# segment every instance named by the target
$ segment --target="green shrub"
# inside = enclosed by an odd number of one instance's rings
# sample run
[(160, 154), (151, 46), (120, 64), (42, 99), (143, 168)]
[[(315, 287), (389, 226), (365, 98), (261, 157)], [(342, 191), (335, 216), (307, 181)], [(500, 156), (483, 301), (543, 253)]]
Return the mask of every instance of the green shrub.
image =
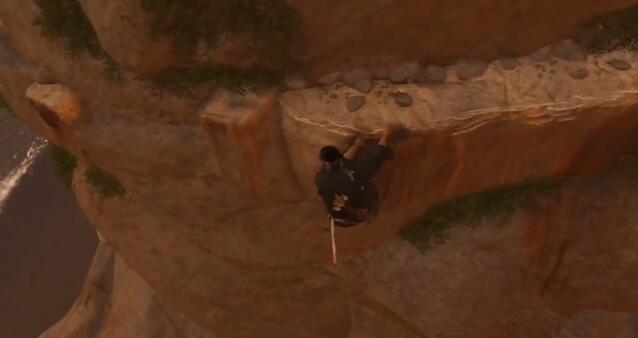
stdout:
[(8, 104), (4, 99), (4, 98), (0, 96), (0, 111), (4, 111), (8, 112), (11, 116), (15, 117), (15, 114), (11, 108)]
[(62, 41), (67, 52), (73, 57), (86, 53), (105, 64), (104, 74), (106, 78), (116, 81), (121, 81), (121, 76), (120, 71), (116, 64), (108, 54), (103, 50), (96, 33), (77, 0), (35, 0), (36, 4), (39, 8), (40, 12), (34, 23), (40, 27), (43, 36), (50, 40), (58, 40)]
[(86, 53), (98, 59), (103, 57), (103, 52), (96, 34), (90, 23), (77, 0), (36, 0), (36, 4), (40, 9), (40, 15), (35, 19), (35, 24), (40, 26), (42, 33), (46, 38), (53, 39), (59, 39), (63, 41), (66, 49), (73, 55), (77, 55), (82, 53)]
[(284, 49), (285, 45), (300, 23), (300, 16), (293, 8), (288, 5), (286, 0), (140, 0), (143, 9), (153, 17), (151, 36), (157, 38), (161, 36), (170, 36), (176, 49), (186, 57), (192, 57), (195, 53), (198, 42), (204, 40), (211, 45), (215, 45), (221, 37), (231, 37), (239, 33), (249, 33), (256, 37), (258, 41), (263, 42), (258, 48), (277, 48)]
[(1, 95), (0, 97), (0, 109), (11, 110), (10, 106), (7, 103)]
[(636, 6), (607, 15), (597, 19), (584, 26), (578, 35), (579, 42), (590, 52), (597, 53), (621, 49), (638, 50), (638, 6)]
[[(111, 175), (94, 166), (89, 166), (85, 172), (85, 177), (88, 183), (92, 186), (105, 198), (111, 198), (125, 193), (125, 189), (117, 179)], [(53, 161), (55, 170), (58, 177), (69, 187), (71, 186), (74, 171), (77, 166), (77, 159), (74, 155), (62, 148), (52, 144), (51, 147), (50, 154)]]
[(77, 160), (75, 156), (62, 148), (52, 144), (50, 148), (50, 154), (53, 161), (55, 170), (58, 177), (64, 182), (67, 187), (70, 187), (72, 182), (73, 173), (77, 165)]
[(212, 81), (225, 88), (242, 91), (264, 85), (268, 85), (281, 80), (286, 71), (297, 66), (289, 55), (287, 48), (301, 22), (299, 14), (283, 0), (140, 0), (144, 10), (152, 16), (153, 20), (150, 35), (155, 38), (169, 36), (177, 53), (186, 60), (185, 64), (192, 63), (199, 42), (204, 41), (210, 46), (215, 46), (221, 38), (231, 38), (236, 35), (246, 33), (253, 37), (252, 51), (267, 63), (263, 70), (244, 70), (225, 67), (205, 66), (182, 66), (167, 70), (151, 78), (155, 87), (168, 90), (174, 90), (181, 94), (189, 92), (197, 84)]
[(113, 176), (109, 174), (94, 166), (91, 166), (86, 169), (85, 173), (85, 177), (88, 183), (94, 187), (100, 194), (104, 198), (110, 198), (125, 194), (126, 190), (118, 180)]
[(531, 196), (555, 192), (564, 180), (559, 178), (554, 178), (528, 182), (482, 192), (440, 203), (434, 206), (419, 220), (401, 233), (401, 237), (415, 245), (422, 253), (433, 245), (442, 243), (446, 238), (446, 229), (455, 224), (461, 224), (469, 226), (475, 226), (485, 220), (503, 220), (512, 214), (527, 201)]

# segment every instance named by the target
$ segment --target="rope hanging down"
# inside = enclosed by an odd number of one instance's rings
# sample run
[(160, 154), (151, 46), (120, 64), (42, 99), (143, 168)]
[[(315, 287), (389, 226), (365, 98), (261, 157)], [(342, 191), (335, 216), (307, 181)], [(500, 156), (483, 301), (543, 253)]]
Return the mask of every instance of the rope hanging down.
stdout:
[(334, 220), (331, 216), (330, 219), (330, 228), (331, 236), (332, 252), (332, 256), (333, 264), (337, 264), (337, 252), (335, 236), (335, 227)]

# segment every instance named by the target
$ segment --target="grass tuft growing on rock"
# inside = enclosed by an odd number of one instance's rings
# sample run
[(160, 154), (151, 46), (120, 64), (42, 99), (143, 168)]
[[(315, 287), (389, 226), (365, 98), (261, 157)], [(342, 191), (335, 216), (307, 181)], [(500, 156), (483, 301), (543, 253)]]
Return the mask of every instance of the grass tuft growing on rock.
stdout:
[[(170, 36), (176, 49), (186, 57), (192, 57), (195, 53), (199, 42), (204, 41), (214, 47), (221, 38), (231, 38), (238, 33), (249, 33), (257, 38), (259, 42), (257, 48), (272, 49), (276, 48), (283, 50), (288, 40), (300, 24), (300, 15), (293, 8), (288, 5), (286, 0), (140, 0), (143, 9), (153, 17), (151, 32), (151, 37)], [(267, 50), (257, 50), (262, 53)]]
[(15, 118), (16, 116), (14, 112), (9, 105), (4, 99), (4, 98), (0, 96), (0, 115), (2, 115), (2, 117), (13, 117)]
[(8, 103), (5, 100), (1, 95), (0, 98), (0, 109), (6, 110), (7, 111), (12, 112), (12, 110)]
[(40, 27), (42, 35), (49, 40), (54, 41), (62, 41), (66, 50), (70, 56), (76, 57), (82, 54), (87, 54), (103, 63), (105, 68), (104, 75), (107, 79), (115, 81), (121, 81), (121, 75), (116, 63), (112, 59), (103, 49), (99, 41), (97, 34), (85, 14), (81, 6), (77, 0), (36, 0), (35, 3), (39, 7), (40, 12), (34, 23)]
[(85, 173), (85, 177), (88, 183), (94, 187), (103, 198), (111, 198), (122, 195), (126, 193), (126, 191), (122, 184), (113, 176), (96, 167), (91, 166), (86, 169)]
[(622, 49), (634, 50), (638, 50), (638, 6), (628, 8), (599, 18), (583, 27), (578, 35), (578, 40), (588, 52), (595, 53), (599, 53)]
[(401, 238), (415, 245), (421, 252), (425, 252), (434, 245), (442, 243), (446, 240), (446, 231), (451, 225), (459, 224), (470, 226), (475, 226), (486, 220), (502, 221), (511, 215), (533, 196), (543, 194), (556, 193), (564, 180), (560, 178), (552, 178), (533, 181), (482, 192), (440, 203), (434, 206), (419, 220), (413, 225), (401, 232)]
[[(119, 181), (113, 176), (94, 166), (89, 166), (85, 172), (85, 178), (89, 184), (95, 188), (103, 198), (110, 198), (125, 194), (125, 189)], [(55, 170), (58, 177), (64, 182), (67, 187), (71, 187), (72, 183), (73, 174), (78, 162), (74, 155), (63, 148), (52, 144), (50, 147), (50, 154), (53, 161)]]
[(220, 41), (246, 34), (253, 37), (249, 47), (265, 64), (261, 70), (245, 70), (211, 65), (201, 66), (183, 66), (167, 70), (151, 78), (155, 87), (168, 90), (175, 90), (179, 93), (187, 92), (197, 85), (206, 82), (214, 82), (218, 85), (233, 90), (243, 90), (271, 84), (281, 80), (288, 69), (295, 65), (288, 51), (289, 44), (301, 23), (301, 15), (284, 0), (140, 0), (142, 7), (152, 18), (151, 37), (158, 38), (162, 36), (169, 36), (177, 53), (189, 63), (195, 59), (198, 48), (202, 44), (214, 49)]
[(73, 55), (77, 55), (83, 53), (87, 53), (95, 58), (99, 58), (103, 57), (103, 51), (95, 32), (77, 0), (36, 0), (36, 4), (40, 9), (40, 15), (35, 19), (35, 24), (40, 26), (43, 36), (49, 39), (58, 39), (62, 40), (68, 52)]
[(0, 97), (0, 109), (11, 110), (9, 105), (7, 103), (1, 95)]
[(77, 159), (74, 155), (62, 148), (58, 146), (52, 144), (50, 150), (50, 154), (53, 161), (55, 170), (58, 177), (64, 182), (67, 187), (71, 187), (72, 181), (73, 173), (77, 165)]

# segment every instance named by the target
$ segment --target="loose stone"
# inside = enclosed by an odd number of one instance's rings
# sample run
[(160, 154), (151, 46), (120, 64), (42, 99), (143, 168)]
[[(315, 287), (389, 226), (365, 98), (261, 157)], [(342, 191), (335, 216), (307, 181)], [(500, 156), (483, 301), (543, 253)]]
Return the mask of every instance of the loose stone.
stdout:
[(389, 75), (390, 82), (398, 84), (417, 80), (419, 76), (420, 71), (420, 67), (417, 61), (410, 61), (398, 65), (393, 68)]
[(366, 98), (363, 96), (351, 96), (346, 99), (346, 106), (349, 111), (352, 112), (359, 110), (366, 102)]
[(625, 71), (631, 69), (632, 65), (628, 62), (624, 60), (618, 59), (614, 59), (607, 61), (608, 62), (606, 63), (617, 70)]
[(412, 105), (413, 101), (412, 97), (408, 94), (404, 92), (395, 92), (393, 95), (395, 103), (400, 106), (403, 107), (408, 107)]
[(501, 58), (498, 62), (500, 66), (504, 69), (508, 70), (512, 70), (516, 68), (519, 64), (518, 60), (516, 58), (510, 57), (504, 57), (506, 58)]
[(480, 76), (486, 71), (487, 65), (484, 61), (480, 60), (462, 60), (453, 66), (456, 74), (459, 79), (463, 81), (467, 81)]
[(447, 78), (447, 73), (446, 68), (434, 65), (430, 65), (426, 67), (424, 72), (423, 79), (425, 83), (438, 84), (445, 82)]
[(552, 53), (556, 56), (560, 58), (565, 60), (576, 61), (585, 61), (586, 57), (585, 53), (582, 47), (577, 44), (574, 40), (570, 39), (566, 39), (559, 42), (552, 47)]
[(337, 82), (341, 76), (341, 72), (334, 72), (321, 77), (318, 81), (318, 83), (322, 85), (329, 85), (333, 84)]
[(547, 60), (551, 52), (551, 48), (548, 46), (544, 46), (535, 51), (531, 54), (529, 56), (532, 60), (537, 61), (543, 61)]
[(568, 75), (573, 78), (577, 80), (581, 80), (587, 78), (589, 74), (588, 70), (584, 68), (579, 68), (575, 69), (567, 69)]

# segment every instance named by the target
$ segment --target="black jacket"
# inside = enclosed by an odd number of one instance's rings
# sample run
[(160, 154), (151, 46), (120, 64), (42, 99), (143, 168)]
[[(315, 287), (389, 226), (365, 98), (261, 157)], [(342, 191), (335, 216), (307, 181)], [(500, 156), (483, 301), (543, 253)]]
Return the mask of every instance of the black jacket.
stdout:
[(362, 150), (353, 160), (341, 159), (339, 165), (329, 169), (322, 168), (316, 175), (315, 180), (318, 191), (324, 202), (327, 212), (335, 218), (342, 219), (353, 219), (353, 209), (363, 209), (375, 212), (378, 198), (378, 194), (372, 180), (377, 171), (381, 168), (384, 162), (392, 157), (392, 152), (386, 147), (375, 145)]

